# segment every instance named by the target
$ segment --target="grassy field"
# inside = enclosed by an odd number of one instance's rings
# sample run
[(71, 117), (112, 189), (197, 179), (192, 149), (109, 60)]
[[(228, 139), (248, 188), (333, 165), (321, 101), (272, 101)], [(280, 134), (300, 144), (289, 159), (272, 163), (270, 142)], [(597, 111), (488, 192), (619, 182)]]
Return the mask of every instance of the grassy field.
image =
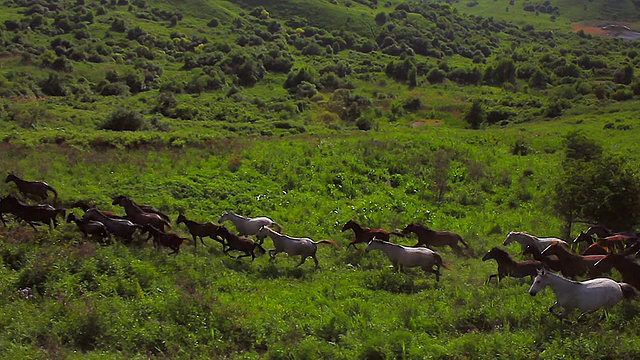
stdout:
[[(547, 236), (559, 236), (562, 225), (553, 214), (551, 197), (562, 152), (562, 135), (580, 128), (602, 144), (607, 152), (633, 152), (629, 131), (602, 129), (610, 115), (594, 116), (581, 122), (569, 117), (552, 122), (517, 125), (481, 131), (453, 129), (445, 126), (383, 127), (378, 131), (329, 135), (220, 139), (206, 147), (95, 150), (53, 145), (26, 146), (2, 145), (1, 167), (31, 178), (46, 179), (59, 190), (61, 201), (92, 200), (101, 208), (122, 212), (110, 199), (124, 193), (139, 202), (152, 204), (175, 217), (180, 210), (196, 220), (214, 221), (227, 209), (249, 216), (268, 215), (282, 224), (287, 234), (337, 240), (342, 248), (319, 247), (320, 268), (315, 271), (311, 261), (296, 269), (298, 258), (281, 255), (272, 263), (265, 255), (253, 261), (232, 259), (221, 253), (220, 245), (210, 240), (195, 253), (192, 244), (185, 244), (179, 255), (169, 256), (145, 243), (127, 246), (117, 243), (105, 247), (83, 239), (70, 223), (36, 232), (14, 222), (2, 229), (0, 347), (8, 358), (144, 358), (157, 356), (175, 358), (470, 358), (550, 358), (567, 357), (600, 358), (604, 352), (615, 359), (636, 357), (634, 326), (638, 325), (636, 300), (616, 306), (603, 322), (595, 315), (578, 324), (564, 324), (546, 312), (554, 297), (549, 289), (536, 298), (528, 295), (529, 280), (506, 279), (499, 284), (484, 282), (496, 269), (495, 263), (479, 260), (491, 246), (500, 246), (508, 231), (524, 231)], [(472, 247), (468, 257), (460, 257), (448, 249), (440, 249), (446, 265), (440, 282), (416, 269), (394, 274), (384, 254), (344, 248), (353, 235), (339, 231), (348, 218), (369, 226), (395, 229), (413, 221), (460, 233)], [(529, 156), (515, 156), (510, 152), (518, 138), (532, 148)], [(438, 171), (445, 171), (446, 191), (438, 199), (435, 184)], [(13, 184), (1, 184), (2, 193), (14, 192)], [(416, 239), (393, 238), (396, 242), (412, 245)], [(174, 231), (187, 235), (185, 227), (174, 225)], [(638, 163), (637, 157), (629, 156), (629, 163)], [(519, 258), (516, 247), (507, 250)], [(448, 166), (435, 160), (448, 158)]]
[[(571, 23), (607, 20), (636, 21), (632, 2), (595, 0), (583, 3), (556, 0), (560, 16), (524, 11), (525, 2), (492, 1), (456, 2), (295, 1), (191, 1), (131, 1), (129, 5), (64, 3), (59, 13), (9, 2), (2, 5), (0, 41), (6, 48), (0, 57), (0, 169), (34, 180), (45, 180), (59, 191), (58, 205), (79, 216), (83, 211), (70, 205), (79, 199), (122, 214), (124, 210), (111, 202), (119, 194), (157, 207), (172, 217), (172, 230), (189, 238), (186, 227), (174, 223), (181, 211), (190, 219), (215, 222), (225, 210), (248, 216), (268, 216), (282, 224), (287, 235), (336, 240), (341, 249), (319, 245), (317, 270), (311, 260), (297, 268), (298, 256), (230, 259), (212, 239), (196, 249), (189, 240), (177, 256), (140, 238), (128, 245), (116, 240), (106, 245), (82, 238), (75, 225), (63, 222), (55, 230), (40, 225), (37, 232), (7, 216), (7, 227), (0, 226), (0, 354), (6, 359), (184, 359), (476, 359), (637, 358), (638, 299), (626, 301), (612, 309), (603, 321), (595, 313), (580, 322), (562, 322), (547, 312), (555, 299), (549, 288), (534, 298), (529, 295), (530, 278), (487, 283), (497, 264), (480, 259), (493, 246), (503, 247), (516, 259), (522, 258), (517, 245), (501, 246), (509, 231), (526, 231), (539, 236), (562, 236), (566, 226), (555, 209), (555, 188), (562, 177), (566, 135), (578, 131), (601, 147), (605, 154), (624, 157), (624, 166), (638, 176), (637, 114), (640, 86), (634, 73), (640, 61), (631, 43), (570, 33)], [(383, 253), (346, 248), (354, 233), (340, 230), (350, 218), (365, 226), (397, 230), (414, 221), (460, 234), (471, 247), (464, 256), (439, 247), (445, 264), (440, 281), (416, 269), (395, 273)], [(137, 131), (99, 130), (118, 111), (131, 111), (143, 120)], [(465, 118), (474, 101), (500, 118), (473, 131)], [(92, 12), (94, 21), (79, 21), (73, 31), (64, 32), (54, 21)], [(46, 61), (76, 55), (93, 61), (73, 60), (71, 72), (50, 69)], [(260, 81), (244, 85), (234, 64), (244, 61)], [(26, 28), (10, 20), (39, 21), (26, 10), (42, 13), (47, 26)], [(283, 85), (304, 68), (310, 75), (293, 89)], [(291, 68), (260, 72), (272, 56)], [(44, 94), (44, 84), (63, 84), (65, 94)], [(220, 83), (207, 89), (188, 90), (199, 79)], [(0, 182), (0, 195), (17, 192), (14, 183)], [(414, 237), (392, 237), (392, 241), (414, 246)], [(540, 85), (529, 80), (537, 70), (545, 77)], [(103, 94), (106, 85), (114, 85), (122, 93)], [(404, 80), (392, 69), (408, 67)], [(575, 223), (571, 237), (587, 226)], [(306, 54), (315, 42), (328, 44)], [(439, 69), (442, 81), (427, 79)], [(189, 58), (203, 61), (188, 70)], [(630, 80), (619, 75), (630, 67)], [(142, 83), (145, 91), (132, 91)], [(300, 91), (312, 87), (311, 96)]]

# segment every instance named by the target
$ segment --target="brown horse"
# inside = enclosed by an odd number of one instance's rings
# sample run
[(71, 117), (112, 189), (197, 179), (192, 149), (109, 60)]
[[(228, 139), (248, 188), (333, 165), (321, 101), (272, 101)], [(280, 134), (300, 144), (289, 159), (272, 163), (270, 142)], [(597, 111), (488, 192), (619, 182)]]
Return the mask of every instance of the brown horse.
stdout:
[(347, 250), (351, 246), (357, 247), (354, 244), (361, 243), (368, 243), (375, 238), (379, 240), (389, 241), (391, 234), (398, 236), (404, 237), (404, 234), (400, 233), (401, 232), (390, 231), (380, 228), (361, 227), (358, 223), (351, 219), (346, 222), (341, 231), (345, 231), (349, 229), (353, 230), (355, 234), (355, 239), (350, 242), (347, 246)]
[(184, 223), (193, 238), (194, 246), (197, 247), (197, 239), (199, 236), (202, 245), (206, 245), (203, 240), (204, 237), (209, 237), (219, 242), (223, 245), (223, 252), (225, 248), (225, 244), (224, 240), (221, 236), (221, 229), (224, 226), (218, 225), (212, 222), (199, 222), (192, 220), (188, 219), (183, 213), (180, 213), (176, 221), (176, 224)]
[(150, 224), (146, 224), (141, 227), (141, 234), (143, 235), (148, 233), (149, 235), (146, 240), (153, 237), (153, 243), (157, 250), (162, 246), (168, 247), (173, 250), (169, 255), (179, 253), (180, 246), (184, 241), (188, 241), (188, 238), (185, 238), (175, 233), (167, 233), (157, 228)]
[(541, 261), (535, 260), (514, 261), (506, 251), (496, 247), (494, 247), (482, 258), (483, 262), (493, 258), (497, 262), (498, 268), (498, 273), (490, 275), (487, 282), (490, 282), (492, 278), (498, 278), (498, 282), (504, 277), (508, 276), (516, 278), (521, 278), (529, 275), (532, 279), (537, 275), (538, 271), (544, 267), (544, 265)]
[(167, 227), (170, 228), (171, 226), (168, 221), (161, 216), (155, 213), (148, 213), (144, 211), (131, 200), (125, 196), (121, 195), (113, 199), (112, 205), (118, 205), (123, 206), (128, 218), (134, 223), (141, 226), (149, 224), (162, 231)]
[(594, 264), (594, 267), (600, 271), (607, 272), (614, 268), (622, 275), (622, 281), (631, 285), (640, 290), (640, 264), (625, 256), (620, 254), (609, 254)]
[(562, 267), (560, 271), (564, 276), (575, 280), (577, 276), (587, 275), (592, 276), (596, 276), (600, 274), (593, 266), (597, 261), (602, 259), (606, 255), (583, 255), (575, 254), (570, 252), (562, 246), (559, 246), (559, 242), (554, 242), (541, 252), (542, 255), (550, 254), (552, 255), (556, 255), (560, 261)]
[(75, 222), (78, 228), (83, 235), (83, 239), (90, 235), (99, 239), (103, 240), (109, 236), (109, 233), (105, 225), (101, 222), (92, 220), (77, 218), (73, 212), (68, 214), (67, 219), (66, 218), (67, 223)]
[(606, 255), (612, 252), (611, 251), (607, 246), (602, 245), (598, 243), (594, 243), (590, 245), (580, 254), (583, 255)]
[(237, 255), (236, 260), (242, 257), (251, 256), (252, 262), (255, 258), (255, 251), (257, 248), (262, 256), (267, 251), (258, 243), (247, 237), (241, 237), (237, 235), (232, 233), (224, 226), (220, 226), (219, 233), (226, 241), (227, 248), (222, 251), (230, 257), (229, 251), (236, 250), (244, 253), (244, 255)]
[(418, 242), (415, 246), (425, 245), (426, 246), (450, 246), (456, 253), (463, 254), (463, 249), (458, 244), (459, 242), (463, 244), (467, 250), (469, 249), (469, 245), (463, 241), (462, 236), (456, 233), (449, 231), (439, 231), (433, 230), (426, 226), (418, 223), (409, 223), (401, 232), (406, 235), (412, 232), (418, 236)]
[(97, 210), (101, 214), (109, 218), (113, 219), (130, 220), (126, 215), (119, 215), (111, 211), (107, 210), (97, 209), (95, 204), (92, 205), (85, 201), (77, 200), (72, 202), (67, 203), (67, 208), (80, 208), (85, 212), (93, 208)]
[(0, 200), (0, 214), (5, 213), (10, 213), (17, 217), (17, 218), (26, 222), (36, 231), (35, 225), (39, 223), (48, 224), (50, 228), (57, 227), (58, 223), (56, 217), (60, 214), (63, 218), (66, 212), (65, 208), (57, 209), (50, 205), (31, 205), (23, 202), (14, 195), (10, 194)]
[(522, 254), (524, 255), (528, 254), (532, 254), (533, 258), (543, 263), (550, 269), (557, 272), (561, 271), (562, 265), (560, 261), (556, 255), (548, 256), (542, 255), (539, 249), (536, 246), (530, 245), (525, 248)]
[(8, 174), (5, 180), (6, 183), (13, 181), (16, 185), (18, 189), (23, 196), (34, 195), (42, 199), (48, 199), (48, 191), (51, 191), (54, 195), (54, 201), (57, 200), (58, 194), (54, 188), (48, 184), (42, 181), (30, 181), (22, 179), (16, 175), (12, 172)]

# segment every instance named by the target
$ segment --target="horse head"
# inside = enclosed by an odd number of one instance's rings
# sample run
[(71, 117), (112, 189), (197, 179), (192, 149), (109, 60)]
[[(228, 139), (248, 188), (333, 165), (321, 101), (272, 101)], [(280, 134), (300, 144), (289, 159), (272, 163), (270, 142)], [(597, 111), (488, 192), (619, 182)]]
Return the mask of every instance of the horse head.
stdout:
[(18, 178), (13, 172), (10, 172), (7, 176), (5, 180), (6, 183), (13, 181)]
[(351, 219), (347, 221), (342, 228), (341, 231), (345, 231), (349, 229), (352, 229), (356, 227), (359, 227), (357, 223), (352, 219)]
[(185, 223), (186, 225), (186, 220), (187, 220), (185, 216), (182, 212), (180, 212), (176, 220), (176, 224)]
[(548, 284), (544, 281), (542, 280), (546, 279), (546, 277), (547, 273), (545, 267), (544, 267), (537, 269), (537, 275), (534, 280), (529, 290), (529, 295), (534, 296), (546, 286)]
[(123, 205), (126, 200), (128, 200), (129, 199), (125, 196), (123, 195), (119, 195), (113, 198), (112, 205)]

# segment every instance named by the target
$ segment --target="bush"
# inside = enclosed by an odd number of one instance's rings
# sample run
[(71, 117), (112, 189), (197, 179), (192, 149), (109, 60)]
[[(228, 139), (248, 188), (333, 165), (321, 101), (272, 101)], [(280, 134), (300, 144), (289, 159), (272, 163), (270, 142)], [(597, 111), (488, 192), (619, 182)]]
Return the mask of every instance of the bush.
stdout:
[(145, 119), (139, 112), (132, 110), (128, 110), (121, 108), (117, 109), (108, 116), (105, 122), (100, 125), (99, 129), (118, 131), (135, 131), (142, 130), (145, 126)]

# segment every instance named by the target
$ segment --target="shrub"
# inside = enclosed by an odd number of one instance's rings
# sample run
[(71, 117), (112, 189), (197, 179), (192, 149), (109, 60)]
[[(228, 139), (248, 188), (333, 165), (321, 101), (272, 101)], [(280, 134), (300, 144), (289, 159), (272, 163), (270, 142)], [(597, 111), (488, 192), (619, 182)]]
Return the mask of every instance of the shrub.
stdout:
[(120, 108), (112, 112), (107, 118), (99, 127), (99, 129), (118, 131), (135, 131), (142, 130), (145, 126), (145, 120), (141, 113), (133, 110), (128, 110)]
[(366, 118), (359, 118), (356, 122), (356, 126), (357, 126), (359, 130), (367, 131), (371, 129), (372, 127), (372, 122), (370, 119)]

